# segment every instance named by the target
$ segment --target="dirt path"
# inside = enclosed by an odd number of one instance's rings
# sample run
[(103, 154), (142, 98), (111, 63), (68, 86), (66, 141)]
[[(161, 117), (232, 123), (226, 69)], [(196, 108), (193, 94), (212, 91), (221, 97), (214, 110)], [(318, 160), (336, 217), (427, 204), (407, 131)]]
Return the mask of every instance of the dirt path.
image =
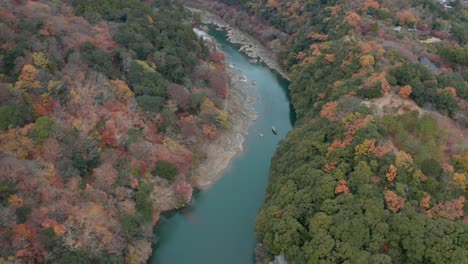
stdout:
[(439, 126), (447, 129), (448, 134), (449, 138), (453, 139), (458, 144), (463, 148), (468, 148), (468, 129), (464, 128), (452, 119), (435, 111), (430, 110), (419, 107), (413, 100), (409, 99), (403, 99), (395, 94), (392, 93), (386, 96), (365, 102), (363, 102), (369, 106), (376, 106), (376, 115), (381, 116), (388, 114), (402, 114), (409, 111), (418, 111), (420, 116), (425, 115), (429, 115), (437, 121)]

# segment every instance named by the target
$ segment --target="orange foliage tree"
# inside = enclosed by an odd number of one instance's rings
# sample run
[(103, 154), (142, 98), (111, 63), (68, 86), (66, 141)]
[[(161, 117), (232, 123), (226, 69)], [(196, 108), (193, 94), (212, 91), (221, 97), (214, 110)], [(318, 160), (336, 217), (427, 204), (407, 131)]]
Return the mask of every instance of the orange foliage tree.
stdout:
[(397, 175), (397, 167), (392, 164), (389, 167), (389, 169), (385, 176), (386, 176), (387, 181), (392, 184)]
[(445, 91), (455, 97), (457, 96), (457, 92), (455, 88), (453, 87), (445, 87), (444, 90)]
[(400, 25), (406, 25), (413, 26), (413, 24), (417, 22), (417, 20), (413, 15), (411, 11), (407, 10), (403, 11), (401, 11), (397, 12), (397, 17)]
[(347, 185), (347, 181), (345, 180), (339, 180), (337, 186), (335, 188), (335, 194), (344, 193), (350, 193), (350, 191)]
[(361, 17), (355, 12), (349, 12), (347, 16), (345, 17), (344, 21), (350, 25), (351, 26), (355, 27), (359, 25), (361, 21)]
[(363, 4), (362, 3), (363, 7), (362, 10), (365, 11), (366, 11), (370, 8), (376, 9), (376, 10), (380, 8), (380, 7), (379, 3), (373, 0), (365, 0)]
[(332, 171), (336, 168), (337, 162), (335, 161), (331, 163), (326, 163), (324, 166), (323, 171), (328, 173)]
[(320, 112), (320, 117), (325, 118), (326, 118), (332, 121), (336, 120), (336, 111), (338, 104), (338, 102), (334, 101), (335, 102), (330, 102), (324, 105), (321, 111)]
[(404, 86), (400, 89), (399, 96), (404, 99), (407, 99), (412, 92), (412, 87), (410, 85), (406, 85)]
[(454, 173), (452, 178), (453, 182), (455, 185), (460, 187), (464, 189), (465, 191), (467, 188), (467, 180), (465, 174), (461, 173)]
[(440, 217), (446, 218), (450, 220), (455, 220), (464, 216), (464, 211), (463, 211), (465, 200), (465, 196), (461, 196), (457, 199), (438, 204), (426, 213), (432, 218), (436, 219)]
[(384, 193), (384, 198), (386, 202), (388, 209), (392, 211), (393, 213), (397, 213), (400, 209), (404, 208), (405, 203), (403, 198), (398, 196), (397, 194), (390, 190), (386, 190)]
[(430, 207), (430, 203), (431, 197), (430, 195), (426, 193), (424, 197), (422, 198), (420, 202), (420, 206), (425, 209), (429, 209)]

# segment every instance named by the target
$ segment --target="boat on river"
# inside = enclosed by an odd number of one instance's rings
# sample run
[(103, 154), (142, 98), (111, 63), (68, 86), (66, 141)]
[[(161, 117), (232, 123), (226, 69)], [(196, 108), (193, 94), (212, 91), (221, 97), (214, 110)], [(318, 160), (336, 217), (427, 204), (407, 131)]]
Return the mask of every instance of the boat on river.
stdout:
[(277, 135), (277, 129), (273, 126), (272, 125), (272, 130), (273, 134)]

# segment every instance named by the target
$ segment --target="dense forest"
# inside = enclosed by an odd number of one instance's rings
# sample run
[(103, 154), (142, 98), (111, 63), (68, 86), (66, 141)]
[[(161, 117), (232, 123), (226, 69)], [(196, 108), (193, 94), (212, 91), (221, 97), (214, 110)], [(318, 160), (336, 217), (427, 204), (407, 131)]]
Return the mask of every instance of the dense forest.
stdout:
[(219, 2), (196, 0), (195, 6), (209, 8), (230, 23), (255, 36), (279, 55), (280, 64), (291, 74), (291, 97), (299, 119), (295, 128), (281, 144), (273, 158), (265, 202), (257, 216), (256, 235), (265, 247), (269, 256), (284, 255), (290, 263), (465, 263), (468, 258), (468, 206), (466, 202), (468, 169), (467, 115), (468, 109), (467, 19), (466, 4), (462, 1), (403, 0), (393, 1), (382, 0), (336, 1), (305, 0), (283, 1), (224, 0)]
[(0, 263), (144, 263), (151, 253), (152, 229), (161, 212), (179, 207), (190, 201), (192, 194), (191, 180), (193, 169), (204, 157), (203, 150), (197, 147), (201, 142), (211, 141), (230, 125), (229, 116), (221, 107), (228, 94), (229, 81), (222, 53), (210, 50), (192, 31), (194, 19), (178, 2), (168, 1), (113, 0), (93, 1), (88, 0), (52, 1), (9, 0), (0, 2)]
[(468, 258), (468, 205), (466, 201), (468, 184), (468, 54), (467, 7), (465, 1), (405, 0), (293, 0), (194, 0), (188, 1), (128, 0), (5, 0), (0, 2), (0, 263), (144, 263), (151, 253), (152, 229), (161, 212), (180, 207), (191, 200), (193, 170), (206, 155), (199, 145), (213, 140), (231, 126), (229, 115), (222, 107), (229, 93), (229, 81), (223, 53), (212, 50), (191, 30), (200, 20), (181, 6), (187, 4), (209, 9), (233, 25), (255, 36), (276, 54), (283, 68), (290, 73), (292, 101), (298, 118), (295, 128), (280, 145), (273, 159), (265, 202), (257, 216), (256, 233), (268, 256), (283, 255), (292, 263), (464, 263)]

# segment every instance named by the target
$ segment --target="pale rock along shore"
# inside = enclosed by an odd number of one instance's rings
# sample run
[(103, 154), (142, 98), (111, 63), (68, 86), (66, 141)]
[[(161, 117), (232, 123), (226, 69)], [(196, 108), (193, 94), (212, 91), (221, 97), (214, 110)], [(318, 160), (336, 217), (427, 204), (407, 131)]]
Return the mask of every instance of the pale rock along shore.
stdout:
[(277, 61), (276, 54), (267, 48), (259, 41), (255, 37), (248, 34), (242, 31), (235, 27), (230, 25), (224, 21), (218, 16), (208, 11), (189, 7), (185, 7), (192, 12), (200, 14), (203, 23), (207, 24), (211, 24), (221, 29), (226, 31), (229, 42), (242, 45), (239, 51), (244, 53), (251, 58), (253, 63), (264, 63), (270, 68), (280, 74), (285, 79), (289, 80), (289, 76), (280, 66)]
[(257, 114), (253, 107), (254, 100), (251, 94), (251, 90), (248, 84), (245, 80), (241, 72), (232, 68), (227, 68), (231, 78), (231, 82), (230, 93), (225, 106), (225, 110), (230, 114), (231, 118), (232, 127), (220, 135), (216, 140), (212, 141), (206, 142), (202, 149), (206, 152), (206, 159), (195, 169), (194, 182), (195, 186), (203, 190), (212, 185), (223, 173), (230, 165), (232, 160), (242, 152), (246, 134), (249, 126), (253, 120), (257, 119)]

